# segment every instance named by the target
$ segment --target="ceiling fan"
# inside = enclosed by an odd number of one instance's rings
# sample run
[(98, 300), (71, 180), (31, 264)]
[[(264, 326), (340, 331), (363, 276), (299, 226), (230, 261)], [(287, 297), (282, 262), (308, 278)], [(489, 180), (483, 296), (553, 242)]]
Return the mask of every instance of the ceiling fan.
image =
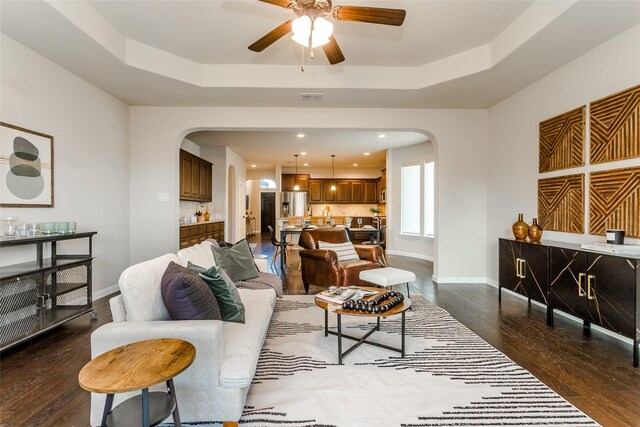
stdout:
[(337, 20), (370, 23), (397, 26), (403, 25), (406, 14), (406, 10), (355, 6), (340, 6), (332, 7), (332, 0), (258, 0), (260, 1), (285, 8), (292, 9), (299, 18), (289, 20), (280, 25), (252, 44), (248, 48), (255, 52), (261, 52), (281, 38), (293, 31), (292, 39), (303, 46), (312, 48), (322, 46), (330, 64), (336, 64), (346, 60), (333, 34), (333, 24), (324, 18), (330, 16)]

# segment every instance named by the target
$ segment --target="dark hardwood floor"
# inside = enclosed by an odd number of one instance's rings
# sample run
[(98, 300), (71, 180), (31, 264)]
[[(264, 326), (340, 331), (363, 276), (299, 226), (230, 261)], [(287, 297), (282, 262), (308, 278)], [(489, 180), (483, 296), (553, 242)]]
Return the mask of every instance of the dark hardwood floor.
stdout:
[[(426, 261), (397, 256), (388, 256), (389, 265), (417, 272), (418, 281), (412, 286), (412, 292), (418, 292), (444, 309), (477, 334), (604, 426), (640, 426), (640, 369), (633, 369), (631, 362), (631, 346), (595, 331), (589, 336), (583, 336), (581, 325), (557, 315), (554, 328), (546, 327), (544, 310), (535, 306), (528, 308), (527, 302), (505, 292), (501, 307), (497, 301), (497, 289), (487, 285), (457, 284), (434, 284), (431, 279), (433, 265)], [(88, 315), (72, 321), (46, 334), (3, 353), (0, 359), (0, 426), (88, 426), (90, 400), (89, 393), (78, 387), (77, 374), (90, 358), (90, 335), (93, 330), (111, 320), (107, 297), (93, 303), (99, 319), (92, 321)], [(284, 289), (289, 294), (304, 294), (300, 273), (297, 269), (300, 258), (294, 252), (292, 263), (284, 279)], [(259, 235), (251, 240), (258, 243), (254, 253), (266, 254), (271, 261), (273, 246)], [(309, 292), (320, 291), (313, 288)]]

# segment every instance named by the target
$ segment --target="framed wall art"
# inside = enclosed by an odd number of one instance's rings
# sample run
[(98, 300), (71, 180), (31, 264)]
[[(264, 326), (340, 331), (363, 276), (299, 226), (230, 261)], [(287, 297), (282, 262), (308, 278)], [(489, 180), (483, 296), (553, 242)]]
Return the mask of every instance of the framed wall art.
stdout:
[(576, 233), (584, 233), (584, 174), (574, 174), (555, 178), (541, 179), (538, 182), (538, 219), (541, 226), (547, 230)]
[(54, 160), (53, 137), (45, 134), (5, 123), (0, 121), (0, 207), (54, 207)]
[(585, 113), (586, 109), (585, 105), (539, 123), (539, 173), (584, 166)]
[(631, 167), (590, 173), (589, 204), (589, 234), (604, 235), (607, 228), (618, 229), (624, 229), (626, 237), (640, 238), (640, 167)]

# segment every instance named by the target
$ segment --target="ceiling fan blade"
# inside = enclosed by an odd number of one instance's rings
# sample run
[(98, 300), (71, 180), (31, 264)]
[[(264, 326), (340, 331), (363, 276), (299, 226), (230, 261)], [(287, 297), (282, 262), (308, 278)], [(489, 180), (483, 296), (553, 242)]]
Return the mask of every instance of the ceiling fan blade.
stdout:
[(271, 31), (248, 47), (249, 50), (256, 52), (260, 52), (271, 45), (284, 36), (291, 32), (292, 26), (292, 20), (290, 20), (285, 22)]
[(338, 20), (371, 23), (397, 26), (401, 26), (403, 23), (406, 15), (406, 11), (401, 9), (393, 9), (353, 6), (337, 6), (332, 11), (333, 17)]
[(284, 7), (282, 8), (287, 8), (291, 5), (292, 1), (290, 0), (259, 0), (259, 1), (271, 4), (277, 6)]
[(332, 35), (328, 44), (323, 45), (323, 49), (329, 61), (332, 65), (342, 62), (346, 59), (345, 58), (334, 36)]

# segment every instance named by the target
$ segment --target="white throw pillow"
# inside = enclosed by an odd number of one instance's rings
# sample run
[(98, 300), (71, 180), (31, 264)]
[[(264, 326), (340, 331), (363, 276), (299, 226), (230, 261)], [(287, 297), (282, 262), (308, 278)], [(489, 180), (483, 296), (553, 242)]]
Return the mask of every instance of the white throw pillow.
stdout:
[(124, 303), (127, 321), (166, 320), (170, 320), (170, 316), (161, 294), (161, 281), (165, 271), (170, 262), (181, 263), (176, 254), (167, 254), (160, 257), (134, 265), (126, 269), (119, 278), (118, 283)]
[(338, 258), (338, 262), (351, 261), (355, 260), (359, 260), (359, 257), (352, 242), (336, 243), (332, 243), (320, 241), (318, 243), (320, 249), (324, 249), (331, 250), (336, 252)]
[(212, 243), (208, 240), (203, 242), (178, 251), (177, 255), (180, 260), (180, 264), (186, 268), (189, 262), (202, 267), (208, 269), (216, 265), (212, 250)]

